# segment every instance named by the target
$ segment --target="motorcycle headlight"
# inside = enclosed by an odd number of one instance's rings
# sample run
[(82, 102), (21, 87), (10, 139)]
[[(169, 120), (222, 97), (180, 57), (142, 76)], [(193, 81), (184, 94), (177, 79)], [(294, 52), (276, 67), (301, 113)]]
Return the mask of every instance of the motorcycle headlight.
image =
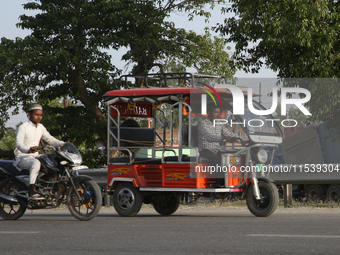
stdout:
[(64, 153), (72, 160), (74, 165), (78, 166), (81, 165), (82, 161), (82, 157), (80, 153), (78, 154), (66, 152)]
[(258, 158), (259, 163), (264, 164), (266, 161), (267, 163), (268, 158), (268, 154), (266, 150), (265, 149), (262, 149), (258, 150), (258, 151), (256, 155), (257, 155), (257, 160)]

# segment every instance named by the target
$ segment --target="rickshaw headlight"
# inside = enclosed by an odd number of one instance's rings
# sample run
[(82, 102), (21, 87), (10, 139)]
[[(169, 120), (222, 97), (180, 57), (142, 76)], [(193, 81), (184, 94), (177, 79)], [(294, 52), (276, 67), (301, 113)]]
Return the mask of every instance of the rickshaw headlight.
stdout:
[(241, 164), (241, 156), (236, 156), (232, 154), (222, 154), (222, 165), (225, 166), (240, 166)]
[(259, 163), (263, 164), (263, 163), (267, 162), (268, 158), (268, 154), (265, 149), (260, 149), (259, 151), (258, 149), (257, 156), (257, 160), (258, 158)]

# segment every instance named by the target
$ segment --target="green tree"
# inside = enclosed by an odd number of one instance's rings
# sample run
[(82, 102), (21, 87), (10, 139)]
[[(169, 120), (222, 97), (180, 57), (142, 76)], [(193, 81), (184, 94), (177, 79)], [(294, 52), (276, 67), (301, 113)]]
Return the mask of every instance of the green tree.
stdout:
[[(211, 36), (210, 32), (206, 29), (203, 35), (196, 34), (195, 32), (175, 27), (174, 22), (167, 20), (173, 12), (187, 12), (191, 20), (196, 15), (210, 17), (210, 13), (203, 11), (204, 4), (210, 3), (213, 8), (215, 2), (206, 0), (194, 1), (131, 1), (121, 0), (124, 11), (120, 12), (121, 22), (121, 32), (124, 46), (128, 47), (128, 51), (123, 55), (122, 59), (133, 63), (132, 74), (144, 74), (149, 72), (153, 68), (157, 66), (162, 73), (167, 65), (172, 62), (184, 66), (184, 70), (188, 67), (194, 67), (200, 73), (212, 74), (225, 76), (229, 78), (233, 76), (235, 72), (232, 62), (226, 50), (226, 41), (220, 38)], [(136, 79), (136, 86), (139, 87), (143, 86), (143, 79)], [(137, 8), (138, 14), (130, 11)]]
[(167, 57), (166, 56), (162, 62), (165, 64), (159, 64), (161, 71), (172, 72), (187, 72), (187, 68), (194, 68), (197, 73), (211, 75), (221, 76), (232, 79), (236, 71), (236, 68), (232, 59), (226, 50), (232, 49), (227, 44), (226, 40), (216, 36), (213, 37), (207, 27), (205, 31), (204, 35), (199, 35), (192, 31), (186, 32), (187, 39), (189, 43), (182, 49)]
[(236, 59), (243, 69), (249, 72), (257, 72), (263, 64), (278, 72), (278, 77), (297, 77), (301, 78), (320, 77), (338, 77), (340, 73), (339, 62), (339, 10), (339, 1), (323, 0), (325, 1), (299, 1), (295, 0), (277, 1), (258, 0), (254, 1), (250, 0), (233, 0), (231, 7), (224, 8), (222, 12), (234, 12), (236, 16), (225, 19), (224, 24), (220, 24), (215, 28), (224, 35), (228, 36), (228, 42), (232, 42), (236, 43), (235, 52)]
[[(22, 103), (25, 110), (29, 103), (40, 99), (51, 100), (67, 95), (71, 98), (78, 100), (83, 104), (83, 108), (71, 114), (82, 113), (82, 117), (88, 120), (102, 140), (106, 140), (105, 124), (106, 120), (100, 102), (105, 91), (116, 88), (112, 81), (117, 71), (111, 63), (109, 55), (101, 49), (112, 47), (117, 47), (117, 41), (110, 28), (114, 23), (111, 13), (114, 7), (113, 1), (88, 1), (76, 0), (70, 1), (62, 0), (54, 1), (44, 1), (30, 2), (24, 5), (24, 9), (41, 11), (36, 16), (21, 15), (18, 26), (24, 29), (30, 29), (33, 33), (23, 39), (19, 38), (12, 40), (2, 38), (0, 46), (0, 97), (2, 102), (0, 110), (2, 117), (0, 125), (2, 128), (8, 117), (7, 109), (18, 106)], [(69, 134), (72, 128), (81, 133), (83, 129), (76, 121), (67, 126)], [(72, 109), (60, 109), (62, 115)], [(82, 138), (86, 141), (89, 136), (84, 133)]]
[(5, 132), (4, 136), (0, 141), (0, 150), (8, 151), (10, 150), (14, 150), (15, 146), (15, 130), (11, 128), (8, 128)]
[(278, 72), (278, 76), (284, 81), (284, 86), (298, 86), (309, 89), (313, 97), (306, 106), (310, 109), (314, 119), (325, 121), (329, 127), (337, 128), (340, 124), (340, 101), (339, 97), (340, 87), (337, 81), (332, 79), (288, 80), (282, 78), (330, 78), (339, 77), (340, 71), (340, 43), (339, 39), (340, 35), (339, 19), (340, 15), (340, 1), (327, 0), (321, 1), (306, 0), (308, 1), (286, 0), (271, 1), (263, 0), (232, 0), (232, 6), (223, 9), (223, 13), (234, 12), (235, 16), (225, 19), (224, 24), (218, 24), (215, 29), (227, 37), (227, 41), (236, 43), (234, 57), (238, 65), (248, 72), (257, 72), (264, 65)]
[[(133, 73), (146, 73), (155, 66), (159, 66), (159, 61), (167, 57), (175, 59), (184, 58), (184, 52), (189, 53), (198, 49), (198, 43), (204, 46), (204, 37), (208, 42), (202, 50), (207, 50), (212, 44), (221, 54), (225, 45), (218, 38), (210, 41), (208, 33), (202, 36), (176, 28), (173, 22), (167, 21), (172, 11), (186, 12), (191, 19), (196, 15), (202, 15), (208, 18), (210, 14), (202, 10), (203, 6), (210, 1), (206, 0), (165, 1), (161, 0), (144, 1), (124, 0), (38, 0), (24, 4), (24, 9), (40, 12), (34, 16), (21, 15), (18, 27), (32, 31), (28, 37), (11, 40), (2, 37), (0, 47), (0, 99), (2, 103), (0, 107), (0, 128), (4, 130), (4, 124), (9, 118), (8, 109), (14, 107), (16, 113), (21, 105), (27, 110), (27, 105), (34, 101), (49, 101), (66, 96), (80, 103), (66, 108), (54, 107), (50, 106), (45, 110), (55, 114), (55, 118), (44, 121), (55, 128), (51, 134), (65, 134), (78, 145), (82, 142), (93, 143), (94, 139), (89, 134), (96, 133), (104, 144), (106, 144), (106, 112), (105, 107), (102, 103), (102, 96), (107, 90), (120, 89), (116, 79), (120, 72), (111, 64), (111, 56), (107, 53), (107, 49), (118, 49), (124, 45), (129, 49), (122, 59), (134, 62)], [(224, 64), (228, 56), (224, 54), (220, 61)], [(218, 54), (209, 54), (218, 60)], [(219, 69), (226, 70), (220, 62)], [(187, 56), (184, 62), (190, 63)], [(209, 66), (205, 70), (213, 69)], [(196, 61), (199, 56), (195, 55)], [(136, 86), (142, 85), (137, 82)]]
[(233, 60), (226, 51), (231, 49), (227, 44), (227, 40), (216, 36), (212, 37), (211, 33), (209, 31), (206, 27), (204, 35), (198, 35), (193, 31), (189, 31), (187, 34), (187, 38), (192, 43), (182, 51), (180, 51), (179, 57), (179, 61), (181, 61), (185, 67), (192, 67), (196, 69), (197, 73), (213, 75), (223, 76), (227, 78), (232, 78), (236, 71)]
[(78, 105), (70, 100), (69, 99), (67, 103), (67, 107), (64, 107), (64, 98), (57, 98), (51, 101), (46, 99), (41, 98), (38, 102), (44, 106), (44, 114), (43, 118), (42, 123), (47, 129), (51, 134), (56, 134), (57, 137), (65, 141), (70, 141), (78, 146), (82, 146), (88, 149), (94, 149), (101, 140), (98, 136), (95, 126), (92, 124), (96, 122), (89, 111), (84, 106)]
[(303, 126), (307, 125), (308, 127), (311, 123), (311, 119), (306, 116), (298, 109), (293, 107), (290, 107), (286, 115), (281, 115), (281, 107), (282, 106), (278, 105), (274, 114), (274, 118), (279, 120), (279, 122), (280, 122), (287, 119), (295, 120), (293, 121), (289, 121), (284, 124), (287, 125), (292, 126), (296, 124), (298, 126)]

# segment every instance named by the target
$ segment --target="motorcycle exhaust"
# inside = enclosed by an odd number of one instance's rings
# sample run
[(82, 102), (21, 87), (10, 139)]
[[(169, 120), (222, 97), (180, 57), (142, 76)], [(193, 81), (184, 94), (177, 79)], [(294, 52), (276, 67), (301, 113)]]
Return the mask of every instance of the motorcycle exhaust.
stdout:
[(1, 193), (0, 194), (0, 200), (1, 198), (7, 200), (11, 202), (16, 202), (17, 204), (18, 200), (13, 196), (8, 195)]

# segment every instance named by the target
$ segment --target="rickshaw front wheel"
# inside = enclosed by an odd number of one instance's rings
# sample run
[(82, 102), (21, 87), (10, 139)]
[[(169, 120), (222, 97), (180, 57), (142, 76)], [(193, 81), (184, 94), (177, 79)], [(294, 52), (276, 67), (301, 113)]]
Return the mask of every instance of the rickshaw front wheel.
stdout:
[(179, 207), (180, 203), (180, 198), (178, 197), (172, 196), (170, 197), (164, 197), (163, 201), (156, 203), (154, 201), (153, 206), (154, 208), (159, 214), (164, 215), (170, 215), (176, 212)]
[(116, 188), (113, 195), (113, 204), (116, 211), (119, 215), (127, 217), (134, 216), (140, 211), (143, 201), (143, 196), (141, 192), (130, 183), (120, 183)]
[(273, 183), (269, 183), (262, 180), (259, 180), (258, 184), (259, 186), (260, 193), (261, 199), (257, 200), (254, 195), (252, 186), (250, 186), (246, 195), (246, 200), (249, 211), (254, 215), (258, 217), (267, 217), (271, 215), (275, 211), (277, 207), (279, 202), (279, 198), (278, 191), (276, 187)]

